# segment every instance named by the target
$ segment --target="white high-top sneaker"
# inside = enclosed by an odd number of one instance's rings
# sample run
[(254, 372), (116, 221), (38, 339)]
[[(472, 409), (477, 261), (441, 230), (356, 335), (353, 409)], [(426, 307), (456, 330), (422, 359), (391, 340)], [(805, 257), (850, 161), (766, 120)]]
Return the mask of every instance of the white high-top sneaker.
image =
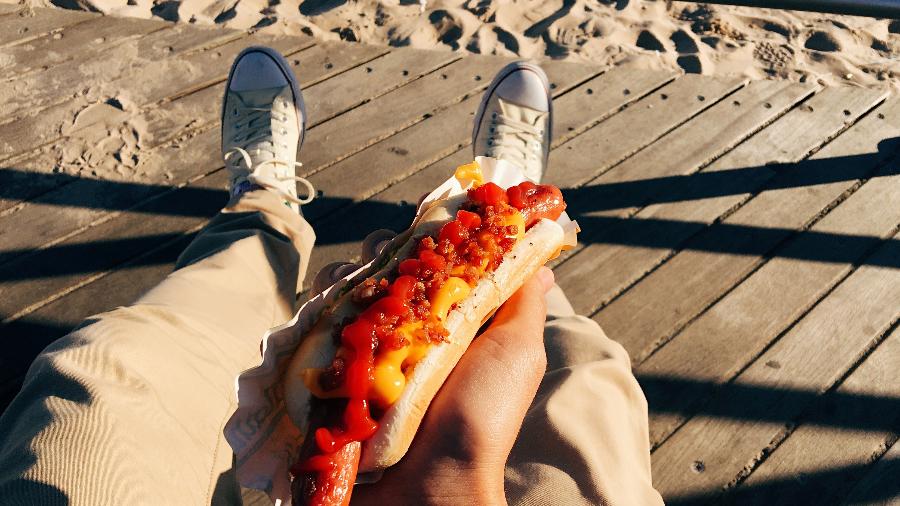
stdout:
[[(222, 111), (222, 151), (226, 166), (231, 173), (229, 192), (234, 197), (251, 189), (262, 188), (275, 192), (284, 200), (286, 205), (299, 212), (299, 205), (309, 203), (315, 196), (314, 188), (308, 181), (295, 175), (295, 169), (303, 164), (297, 162), (297, 154), (305, 132), (305, 110), (299, 85), (287, 61), (275, 50), (265, 47), (249, 47), (242, 51), (234, 61), (227, 81)], [(307, 195), (299, 199), (296, 184), (299, 180), (306, 187)]]
[(487, 156), (506, 160), (521, 167), (529, 179), (539, 183), (547, 166), (550, 148), (552, 121), (552, 98), (546, 74), (537, 65), (517, 60), (500, 70), (486, 91), (475, 119), (473, 131), (473, 150), (475, 156)]

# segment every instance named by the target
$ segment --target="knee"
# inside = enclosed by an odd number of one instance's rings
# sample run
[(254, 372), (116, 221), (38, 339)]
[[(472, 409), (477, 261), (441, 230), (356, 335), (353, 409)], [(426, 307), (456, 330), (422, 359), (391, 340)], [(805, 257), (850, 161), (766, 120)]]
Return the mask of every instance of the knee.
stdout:
[(546, 324), (544, 336), (549, 371), (577, 365), (601, 361), (614, 363), (630, 372), (630, 358), (625, 349), (618, 343), (608, 338), (603, 330), (594, 320), (581, 316), (573, 315), (554, 319)]

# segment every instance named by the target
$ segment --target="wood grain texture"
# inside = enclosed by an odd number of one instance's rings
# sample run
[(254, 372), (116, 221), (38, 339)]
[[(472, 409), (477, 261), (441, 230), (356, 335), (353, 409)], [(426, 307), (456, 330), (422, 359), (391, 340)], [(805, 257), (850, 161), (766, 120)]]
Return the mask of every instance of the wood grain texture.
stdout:
[[(95, 16), (76, 24), (58, 28), (51, 33), (46, 34), (25, 43), (21, 43), (4, 49), (4, 60), (0, 68), (0, 80), (6, 82), (19, 79), (31, 72), (47, 70), (52, 66), (75, 58), (86, 59), (98, 54), (112, 45), (133, 38), (138, 38), (147, 33), (167, 28), (169, 24), (160, 22), (131, 18), (111, 23), (106, 17)], [(80, 49), (76, 52), (71, 49), (75, 47)]]
[[(801, 107), (795, 109), (697, 173), (684, 177), (659, 178), (634, 182), (635, 186), (656, 186), (664, 189), (654, 198), (655, 202), (643, 208), (630, 219), (619, 222), (585, 240), (583, 251), (556, 267), (557, 282), (568, 290), (592, 295), (572, 302), (578, 314), (592, 314), (673, 254), (683, 242), (750, 197), (777, 173), (773, 166), (798, 162), (866, 111), (883, 95), (879, 93), (836, 88), (817, 94)], [(626, 194), (632, 185), (624, 185), (620, 190)]]
[[(812, 227), (809, 234), (802, 234), (773, 255), (769, 261), (702, 314), (671, 341), (636, 368), (636, 374), (643, 380), (650, 407), (667, 405), (669, 409), (657, 408), (650, 421), (651, 441), (656, 445), (674, 431), (691, 413), (695, 403), (737, 374), (772, 341), (833, 287), (872, 246), (872, 239), (890, 234), (899, 220), (896, 206), (888, 205), (896, 193), (897, 177), (884, 174), (875, 178)], [(875, 150), (874, 132), (892, 135), (900, 125), (889, 123), (900, 105), (894, 99), (842, 135), (841, 146), (854, 147), (867, 144)], [(876, 157), (866, 162), (860, 162), (860, 171), (871, 170), (883, 161), (883, 157)], [(843, 262), (827, 261), (821, 257), (829, 252), (840, 256)], [(687, 378), (688, 382), (660, 381), (660, 378)], [(827, 148), (824, 159), (839, 153), (835, 148)], [(781, 175), (773, 183), (777, 188), (787, 175)], [(879, 205), (891, 210), (883, 213), (876, 211)], [(696, 360), (695, 357), (716, 357), (716, 360)], [(672, 399), (677, 399), (679, 408), (674, 410)], [(813, 260), (815, 254), (821, 256), (819, 261)]]
[(879, 247), (866, 262), (841, 283), (786, 334), (769, 348), (731, 383), (721, 389), (703, 410), (678, 430), (654, 453), (653, 468), (654, 485), (668, 501), (677, 503), (716, 498), (723, 487), (754, 467), (773, 442), (787, 434), (787, 430), (810, 406), (814, 399), (835, 385), (842, 377), (900, 317), (900, 269), (887, 266), (900, 257), (900, 241), (890, 240)]
[[(900, 426), (900, 360), (900, 330), (895, 329), (836, 390), (819, 399), (811, 413), (801, 419), (800, 425), (731, 495), (744, 504), (771, 504), (775, 502), (788, 503), (840, 504), (855, 483), (871, 466), (873, 460), (881, 458), (887, 448), (896, 438), (896, 431)], [(891, 493), (887, 484), (882, 493)]]
[(0, 47), (24, 43), (34, 39), (52, 31), (57, 30), (96, 18), (97, 14), (75, 11), (76, 12), (50, 8), (28, 8), (3, 6), (8, 9), (0, 20)]

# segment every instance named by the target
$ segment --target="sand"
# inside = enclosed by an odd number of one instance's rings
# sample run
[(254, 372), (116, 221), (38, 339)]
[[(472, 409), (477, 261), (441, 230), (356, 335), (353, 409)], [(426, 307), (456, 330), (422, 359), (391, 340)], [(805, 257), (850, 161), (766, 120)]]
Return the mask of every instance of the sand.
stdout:
[(804, 81), (812, 79), (829, 84), (843, 83), (871, 87), (889, 87), (900, 90), (900, 21), (813, 13), (678, 2), (629, 0), (504, 0), (429, 1), (423, 6), (419, 0), (310, 0), (300, 1), (254, 0), (24, 0), (31, 5), (86, 9), (117, 16), (156, 17), (172, 21), (216, 25), (278, 33), (306, 33), (325, 39), (537, 58), (546, 57), (611, 65), (629, 61), (648, 68), (682, 68), (687, 72), (711, 75), (741, 75), (753, 78), (778, 78)]

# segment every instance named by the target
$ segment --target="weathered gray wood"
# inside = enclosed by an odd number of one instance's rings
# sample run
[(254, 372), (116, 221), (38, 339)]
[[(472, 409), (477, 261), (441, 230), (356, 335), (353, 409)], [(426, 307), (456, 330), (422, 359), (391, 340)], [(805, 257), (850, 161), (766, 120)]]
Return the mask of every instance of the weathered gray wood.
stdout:
[[(477, 95), (449, 107), (429, 118), (385, 140), (367, 148), (310, 177), (312, 184), (325, 194), (306, 207), (303, 214), (312, 220), (317, 220), (341, 208), (363, 200), (471, 143), (471, 122), (480, 99)], [(556, 79), (561, 86), (572, 85), (590, 77), (594, 71), (586, 67), (561, 63), (552, 63), (545, 66), (548, 72), (556, 72)], [(502, 60), (492, 59), (493, 69), (486, 69), (486, 74), (490, 75), (500, 67)], [(379, 167), (376, 172), (371, 167)]]
[[(730, 379), (761, 353), (768, 344), (800, 317), (851, 270), (850, 263), (858, 261), (866, 254), (877, 238), (892, 234), (900, 218), (900, 210), (890, 204), (900, 197), (900, 177), (892, 176), (874, 178), (810, 229), (811, 233), (800, 236), (775, 253), (773, 258), (699, 317), (673, 340), (636, 368), (636, 374), (649, 379), (645, 391), (653, 413), (650, 422), (650, 440), (654, 444), (661, 442), (692, 414), (699, 400)], [(815, 255), (840, 254), (847, 262), (829, 262), (804, 259)], [(690, 378), (689, 382), (655, 380), (658, 378)], [(700, 356), (716, 356), (716, 361), (694, 360)], [(678, 409), (672, 406), (672, 399), (677, 399)]]
[[(152, 105), (135, 112), (121, 111), (108, 106), (98, 119), (104, 122), (85, 126), (75, 125), (65, 129), (65, 137), (55, 140), (53, 144), (79, 143), (78, 136), (90, 136), (86, 129), (105, 128), (104, 123), (132, 122), (137, 125), (144, 124), (140, 146), (142, 150), (151, 150), (163, 144), (211, 127), (211, 123), (218, 124), (220, 105), (224, 84), (219, 84), (163, 103), (158, 106)], [(0, 174), (0, 213), (71, 181), (72, 177), (61, 174), (55, 175), (51, 173), (58, 155), (53, 151), (42, 150), (26, 158), (16, 160), (13, 165), (14, 170)], [(302, 86), (309, 86), (336, 75), (358, 64), (383, 54), (384, 49), (346, 44), (323, 43), (293, 54), (289, 61), (298, 74)], [(47, 123), (55, 120), (43, 114), (34, 118), (38, 122)], [(43, 177), (28, 177), (26, 171), (47, 174)], [(223, 67), (220, 75), (223, 82), (226, 77), (227, 67)], [(48, 129), (46, 125), (31, 125), (39, 131)], [(216, 33), (206, 30), (196, 30), (201, 33)], [(16, 139), (23, 135), (13, 132)], [(49, 128), (56, 132), (59, 128)]]
[(328, 166), (423, 120), (481, 90), (488, 84), (493, 63), (487, 64), (482, 58), (464, 58), (452, 63), (374, 101), (363, 104), (349, 112), (315, 127), (305, 142), (301, 156), (306, 174), (320, 171)]
[[(82, 240), (73, 236), (86, 227), (91, 226), (91, 231), (102, 232), (111, 241), (121, 233), (100, 225), (116, 216), (115, 210), (128, 208), (164, 191), (166, 183), (186, 181), (216, 171), (220, 164), (218, 150), (218, 131), (208, 129), (186, 142), (191, 148), (186, 150), (179, 144), (164, 146), (152, 152), (146, 163), (152, 166), (169, 168), (167, 172), (156, 170), (147, 172), (151, 175), (139, 184), (101, 183), (94, 180), (77, 181), (39, 198), (20, 211), (0, 218), (0, 237), (3, 241), (7, 261), (32, 249), (44, 247), (63, 241), (60, 247)], [(47, 279), (28, 279), (0, 285), (0, 292), (8, 295), (0, 305), (0, 313), (8, 315), (18, 314), (72, 285), (73, 279), (58, 276)], [(44, 253), (32, 258), (25, 258), (11, 266), (9, 272), (28, 270), (25, 266), (46, 261)], [(205, 213), (192, 212), (193, 224), (198, 225), (220, 207), (219, 203), (209, 207)], [(314, 101), (330, 90), (322, 87), (320, 83), (307, 89), (307, 98)], [(146, 221), (140, 207), (128, 213), (122, 220)], [(350, 108), (365, 97), (345, 94), (344, 108)], [(388, 80), (380, 80), (378, 84), (368, 87), (369, 93), (378, 93), (378, 85), (390, 89), (395, 85)], [(72, 195), (77, 195), (90, 207), (66, 206)], [(112, 253), (107, 261), (101, 261), (101, 265), (113, 265), (124, 258)], [(23, 225), (33, 232), (26, 235), (14, 233)], [(357, 76), (341, 74), (333, 79), (355, 79)], [(51, 246), (50, 257), (55, 250), (55, 246)], [(160, 227), (165, 227), (165, 220), (161, 220)], [(574, 66), (563, 66), (567, 68), (580, 69)], [(218, 184), (224, 186), (224, 178)]]
[[(206, 88), (171, 101), (164, 102), (158, 106), (149, 108), (144, 115), (147, 130), (149, 134), (148, 145), (152, 147), (172, 140), (186, 131), (201, 129), (218, 122), (227, 69), (223, 66), (222, 83)], [(302, 89), (306, 89), (320, 82), (338, 75), (357, 65), (364, 63), (387, 53), (388, 48), (328, 42), (323, 42), (294, 54), (288, 59)], [(313, 126), (311, 121), (307, 127)]]
[(97, 17), (97, 14), (78, 11), (73, 11), (49, 8), (23, 8), (0, 18), (0, 47), (25, 42), (41, 36), (49, 32), (90, 20)]
[(807, 409), (814, 398), (832, 387), (868, 350), (872, 343), (890, 329), (900, 314), (900, 268), (887, 266), (900, 259), (900, 242), (896, 237), (882, 246), (788, 332), (768, 349), (732, 382), (721, 390), (702, 412), (690, 420), (656, 450), (653, 456), (654, 485), (669, 501), (701, 496), (716, 496), (722, 488), (754, 465), (769, 449), (771, 442), (783, 438), (790, 423)]
[[(736, 78), (712, 79), (690, 74), (684, 76), (607, 121), (588, 131), (562, 146), (551, 155), (550, 166), (546, 180), (561, 187), (578, 187), (614, 166), (689, 119), (712, 105), (744, 84), (743, 80)], [(598, 148), (603, 155), (598, 157)]]
[[(139, 213), (153, 212), (154, 206), (158, 209), (178, 208), (177, 201), (199, 189), (196, 185), (178, 193), (147, 204), (124, 217), (105, 223), (99, 223), (86, 231), (86, 235), (79, 235), (32, 257), (28, 257), (9, 267), (6, 278), (14, 278), (18, 273), (29, 272), (20, 278), (3, 284), (0, 293), (4, 294), (0, 314), (17, 315), (27, 312), (53, 298), (54, 294), (67, 292), (83, 273), (64, 272), (55, 276), (41, 277), (42, 266), (54, 264), (59, 250), (66, 252), (66, 246), (101, 241), (133, 241), (126, 244), (119, 244), (114, 248), (122, 253), (110, 251), (108, 255), (98, 255), (105, 258), (93, 262), (88, 270), (93, 274), (98, 270), (110, 267), (134, 254), (133, 248), (144, 247), (140, 239), (149, 235), (156, 237), (172, 235), (174, 230), (182, 230), (199, 225), (221, 206), (221, 202), (203, 202), (206, 212), (179, 209), (179, 213), (185, 214), (190, 218), (185, 221), (178, 217), (147, 220)], [(568, 79), (576, 79), (580, 72), (590, 72), (575, 66), (564, 65), (563, 68), (574, 70), (574, 76), (564, 74), (560, 79), (560, 86), (564, 87)], [(209, 178), (201, 179), (202, 183), (221, 187), (225, 180), (225, 174), (220, 172)], [(161, 189), (135, 188), (123, 188), (126, 192), (105, 192), (97, 197), (133, 192), (161, 191)], [(176, 154), (189, 157), (183, 160), (170, 160), (172, 167), (196, 165), (187, 162), (192, 155), (180, 151)], [(212, 152), (212, 146), (197, 145), (196, 138), (191, 145), (194, 149), (199, 148), (202, 153)], [(206, 136), (206, 142), (211, 144), (214, 140)], [(82, 210), (72, 210), (74, 214), (86, 212)], [(92, 188), (85, 182), (85, 192)], [(92, 190), (102, 192), (102, 188)], [(141, 235), (135, 235), (138, 229)]]
[[(147, 33), (171, 27), (170, 23), (136, 18), (123, 18), (111, 23), (108, 18), (97, 16), (76, 24), (61, 28), (25, 43), (21, 43), (4, 49), (4, 58), (0, 65), (0, 80), (7, 81), (18, 79), (31, 72), (45, 70), (53, 65), (76, 58), (83, 60), (92, 57), (113, 45), (129, 39), (138, 38)], [(206, 31), (192, 31), (187, 32), (202, 33)]]
[[(165, 146), (147, 153), (144, 165), (147, 176), (124, 192), (109, 191), (120, 186), (116, 184), (102, 185), (93, 180), (77, 181), (43, 196), (17, 212), (0, 217), (0, 240), (7, 249), (7, 261), (12, 255), (9, 250), (27, 251), (57, 240), (107, 216), (110, 210), (124, 209), (161, 190), (156, 185), (168, 182), (181, 183), (214, 170), (221, 165), (219, 151), (214, 146), (218, 138), (218, 131), (207, 130), (200, 133), (193, 139), (192, 148), (202, 146), (203, 152), (194, 156), (193, 160), (186, 159), (180, 144)], [(407, 82), (417, 74), (433, 67), (431, 62), (406, 62), (412, 76), (403, 76), (401, 72), (392, 73), (384, 72), (358, 91), (345, 93), (329, 102), (332, 109), (338, 111), (350, 109), (372, 96), (397, 87), (397, 83)], [(320, 82), (307, 89), (306, 98), (312, 104), (333, 93), (334, 85), (325, 86), (332, 81), (359, 82), (359, 76), (345, 73), (330, 80)], [(87, 205), (73, 209), (63, 208), (73, 194), (79, 195), (79, 200)], [(14, 234), (22, 223), (34, 232), (27, 235)], [(305, 50), (292, 59), (302, 65)], [(446, 61), (445, 52), (434, 64)], [(161, 136), (173, 136), (164, 131)], [(338, 62), (353, 65), (351, 61)]]
[(364, 103), (400, 87), (420, 76), (431, 72), (457, 59), (457, 55), (450, 53), (438, 53), (408, 48), (399, 48), (382, 57), (375, 59), (348, 71), (344, 78), (324, 81), (318, 87), (318, 96), (307, 104), (307, 109), (311, 122), (322, 123), (344, 111), (349, 100), (355, 103)]
[(888, 446), (896, 437), (891, 429), (894, 420), (900, 419), (900, 354), (900, 330), (895, 329), (835, 391), (824, 398), (810, 415), (801, 419), (801, 425), (770, 455), (753, 472), (731, 495), (740, 498), (741, 504), (839, 504), (871, 464), (873, 457), (880, 457)]
[[(329, 262), (351, 260), (359, 256), (361, 240), (371, 231), (381, 228), (402, 229), (411, 218), (415, 201), (444, 181), (455, 167), (472, 160), (472, 149), (467, 146), (446, 157), (379, 193), (347, 212), (321, 221), (318, 246), (311, 261), (310, 268), (313, 273)], [(552, 144), (556, 146), (615, 114), (624, 106), (639, 99), (674, 78), (675, 74), (669, 72), (647, 71), (626, 67), (618, 67), (591, 79), (570, 91), (555, 87), (554, 109), (555, 121)], [(332, 231), (340, 229), (340, 237)]]
[[(25, 110), (32, 114), (51, 106), (82, 96), (90, 100), (110, 96), (139, 107), (172, 97), (172, 92), (188, 93), (218, 82), (222, 73), (227, 71), (230, 61), (244, 48), (252, 44), (264, 44), (275, 48), (287, 55), (314, 44), (313, 39), (304, 37), (274, 37), (256, 33), (205, 51), (186, 51), (173, 58), (176, 40), (169, 44), (162, 43), (176, 33), (174, 28), (160, 31), (116, 45), (104, 54), (103, 58), (65, 62), (37, 75), (32, 75), (13, 82), (12, 86), (0, 90), (0, 97), (7, 102), (12, 110)], [(73, 83), (79, 83), (80, 88), (73, 89)], [(60, 90), (70, 90), (66, 94)]]
[[(591, 234), (590, 220), (586, 221), (583, 251), (556, 267), (557, 282), (568, 291), (591, 294), (572, 302), (578, 313), (590, 315), (673, 254), (683, 242), (750, 197), (777, 173), (772, 165), (798, 162), (868, 110), (883, 97), (882, 93), (844, 88), (830, 88), (813, 97), (802, 106), (793, 110), (698, 173), (689, 177), (637, 181), (636, 185), (655, 185), (665, 188), (656, 198), (657, 202), (642, 209), (632, 218), (612, 226), (598, 234)], [(622, 193), (629, 194), (628, 187), (620, 189)]]
[[(810, 184), (809, 172), (786, 170), (784, 178), (771, 189), (762, 192), (734, 213), (685, 244), (685, 250), (676, 255), (595, 315), (595, 319), (630, 351), (635, 362), (640, 362), (681, 328), (762, 262), (766, 253), (791, 234), (792, 229), (803, 228), (816, 219), (820, 212), (852, 186), (857, 178), (866, 177), (874, 166), (863, 161), (847, 164), (845, 176), (827, 184)], [(814, 164), (820, 161), (824, 166), (818, 170), (828, 170), (826, 158), (878, 153), (877, 142), (884, 135), (880, 133), (868, 139), (860, 139), (848, 146), (839, 139), (819, 152), (807, 163)], [(878, 126), (887, 128), (890, 120), (881, 120), (876, 115), (873, 119)], [(636, 314), (651, 310), (654, 318), (639, 318)], [(831, 170), (840, 170), (844, 166), (839, 158)], [(672, 297), (671, 293), (689, 293), (691, 297)], [(847, 147), (847, 151), (840, 150), (841, 146)]]
[[(202, 49), (231, 41), (244, 36), (241, 32), (203, 29), (198, 30), (189, 25), (176, 25), (160, 31), (156, 31), (138, 39), (129, 39), (122, 42), (109, 41), (88, 43), (103, 46), (103, 50), (92, 54), (91, 58), (70, 60), (43, 72), (10, 83), (0, 90), (0, 99), (10, 99), (16, 92), (36, 87), (43, 93), (54, 98), (58, 103), (44, 107), (38, 103), (22, 102), (27, 108), (14, 115), (18, 119), (0, 125), (0, 159), (6, 159), (55, 142), (62, 136), (63, 130), (70, 130), (78, 115), (86, 109), (113, 97), (132, 113), (143, 105), (132, 100), (139, 94), (127, 93), (143, 86), (141, 64), (137, 63), (130, 67), (108, 66), (105, 74), (100, 74), (104, 83), (99, 90), (83, 83), (92, 82), (88, 70), (83, 70), (82, 66), (91, 69), (107, 60), (117, 61), (119, 65), (133, 57), (133, 53), (141, 54), (148, 60), (168, 60), (185, 53), (202, 54)], [(169, 92), (183, 94), (191, 86), (187, 80), (173, 79), (169, 84)], [(220, 63), (207, 71), (223, 79), (228, 68)], [(127, 79), (117, 80), (119, 71), (123, 71)]]
[(862, 480), (852, 490), (844, 504), (862, 505), (860, 504), (872, 505), (895, 506), (900, 504), (900, 489), (897, 478), (900, 473), (900, 448), (895, 434), (895, 439), (889, 449), (875, 464)]
[[(574, 248), (565, 252), (557, 259), (556, 264), (577, 253), (597, 234), (603, 233), (606, 227), (601, 221), (615, 221), (633, 214), (661, 191), (659, 186), (638, 186), (637, 181), (656, 178), (687, 175), (697, 171), (785, 112), (814, 91), (815, 87), (810, 85), (791, 85), (785, 82), (756, 81), (696, 116), (644, 149), (594, 179), (577, 194), (568, 196), (570, 213), (576, 214), (584, 219), (595, 218), (582, 236), (582, 242)], [(620, 192), (616, 188), (625, 184), (632, 185), (628, 192)], [(621, 206), (622, 199), (626, 199), (629, 205)], [(626, 126), (619, 131), (629, 131)]]

